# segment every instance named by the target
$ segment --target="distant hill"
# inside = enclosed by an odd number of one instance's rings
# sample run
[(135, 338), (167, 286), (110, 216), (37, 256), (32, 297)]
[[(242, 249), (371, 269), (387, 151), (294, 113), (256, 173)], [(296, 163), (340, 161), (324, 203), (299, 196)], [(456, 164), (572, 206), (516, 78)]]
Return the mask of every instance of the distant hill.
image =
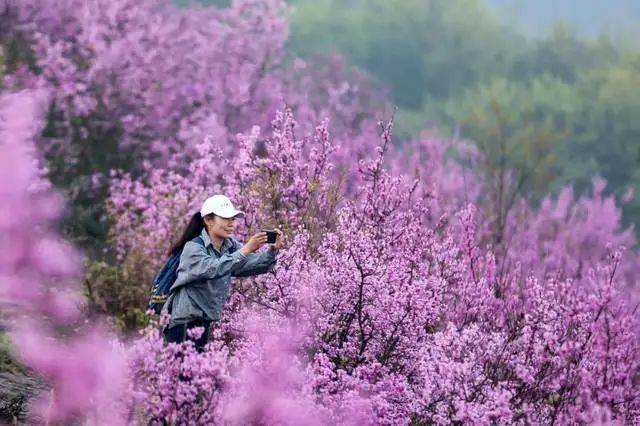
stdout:
[(555, 22), (563, 21), (576, 30), (579, 34), (590, 37), (594, 37), (604, 33), (615, 39), (627, 39), (640, 37), (640, 0), (485, 0), (487, 4), (495, 7), (506, 21), (521, 29), (531, 35), (546, 35)]
[[(480, 0), (493, 7), (506, 22), (521, 30), (526, 34), (534, 36), (543, 36), (549, 33), (555, 23), (561, 21), (567, 24), (581, 35), (589, 37), (595, 37), (601, 34), (607, 34), (615, 40), (622, 40), (627, 41), (640, 40), (640, 0)], [(174, 0), (178, 4), (185, 5), (189, 3), (201, 3), (206, 5), (227, 6), (231, 0)], [(295, 4), (297, 0), (284, 0), (291, 4)], [(347, 0), (348, 4), (362, 0)]]

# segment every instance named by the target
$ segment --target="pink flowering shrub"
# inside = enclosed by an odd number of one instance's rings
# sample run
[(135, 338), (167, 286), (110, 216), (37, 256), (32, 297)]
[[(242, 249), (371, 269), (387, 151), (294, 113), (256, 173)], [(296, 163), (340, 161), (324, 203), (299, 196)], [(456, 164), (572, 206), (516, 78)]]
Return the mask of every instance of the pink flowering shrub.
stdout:
[[(598, 263), (606, 262), (615, 250), (633, 248), (636, 244), (633, 229), (621, 229), (621, 210), (613, 197), (603, 195), (606, 182), (600, 178), (594, 178), (591, 196), (584, 195), (576, 199), (571, 187), (565, 187), (555, 199), (547, 196), (536, 211), (522, 203), (514, 210), (509, 218), (507, 234), (510, 239), (504, 244), (502, 268), (506, 269), (518, 267), (525, 271), (534, 272), (541, 278), (551, 276), (574, 279), (584, 286), (589, 285), (589, 270), (597, 267)], [(625, 292), (637, 301), (637, 286), (640, 261), (635, 250), (626, 251), (618, 266), (617, 277), (622, 280)]]
[[(31, 47), (34, 60), (30, 65), (38, 79), (28, 79), (30, 85), (44, 85), (52, 89), (48, 127), (42, 146), (55, 168), (54, 178), (58, 179), (67, 172), (68, 178), (78, 180), (78, 173), (106, 173), (111, 168), (124, 167), (137, 173), (144, 169), (143, 159), (184, 172), (188, 159), (197, 154), (195, 147), (208, 135), (229, 142), (224, 147), (233, 153), (235, 133), (248, 131), (253, 125), (266, 127), (277, 109), (289, 104), (306, 123), (312, 123), (328, 116), (335, 119), (334, 130), (347, 137), (359, 137), (371, 115), (369, 105), (381, 105), (382, 97), (360, 77), (347, 75), (341, 62), (335, 59), (324, 64), (307, 64), (300, 60), (288, 61), (283, 47), (287, 37), (286, 8), (281, 0), (235, 0), (226, 8), (179, 8), (168, 0), (99, 0), (25, 1), (3, 0), (0, 5), (4, 27)], [(7, 85), (26, 84), (15, 72), (5, 77)], [(87, 165), (85, 156), (107, 156)]]
[(32, 369), (44, 380), (46, 388), (32, 403), (32, 413), (45, 422), (66, 422), (78, 420), (102, 424), (120, 423), (120, 407), (116, 397), (123, 384), (125, 368), (124, 357), (110, 335), (97, 325), (85, 328), (81, 322), (80, 304), (81, 298), (77, 285), (80, 274), (80, 259), (78, 253), (57, 235), (55, 226), (63, 206), (62, 202), (42, 177), (43, 171), (39, 169), (33, 139), (42, 124), (42, 93), (18, 92), (0, 97), (0, 200), (0, 305), (20, 361)]
[[(620, 253), (612, 253), (611, 258), (589, 273), (590, 286), (582, 287), (570, 279), (549, 278), (544, 280), (514, 274), (510, 276), (508, 288), (498, 286), (493, 268), (476, 261), (472, 278), (461, 282), (461, 286), (453, 292), (459, 301), (466, 294), (473, 295), (460, 305), (457, 318), (443, 330), (434, 334), (420, 362), (427, 378), (423, 391), (431, 397), (425, 401), (428, 419), (443, 423), (452, 418), (462, 421), (483, 423), (496, 420), (502, 422), (567, 423), (577, 419), (589, 423), (597, 420), (588, 413), (595, 406), (622, 422), (628, 422), (637, 417), (636, 395), (639, 366), (630, 354), (638, 352), (637, 317), (634, 310), (617, 291), (615, 275), (620, 262)], [(621, 364), (627, 367), (613, 373)]]
[[(156, 167), (186, 173), (189, 163), (199, 155), (196, 148), (207, 135), (219, 140), (225, 156), (232, 156), (237, 150), (236, 133), (249, 131), (255, 124), (266, 129), (276, 110), (288, 106), (294, 110), (303, 125), (311, 125), (329, 117), (336, 140), (345, 142), (345, 161), (337, 163), (341, 169), (351, 169), (354, 157), (367, 155), (370, 147), (364, 142), (375, 140), (367, 131), (374, 115), (386, 104), (380, 92), (359, 75), (347, 72), (339, 59), (306, 62), (289, 56), (284, 47), (288, 32), (286, 18), (288, 11), (283, 0), (234, 0), (225, 8), (205, 7), (180, 8), (171, 0), (64, 0), (60, 1), (0, 0), (0, 23), (7, 40), (20, 48), (10, 58), (9, 70), (0, 85), (12, 88), (47, 87), (51, 94), (44, 131), (35, 139), (50, 168), (48, 176), (69, 200), (69, 213), (65, 218), (65, 232), (90, 253), (92, 258), (112, 258), (105, 208), (111, 169), (123, 170), (137, 177), (148, 174)], [(106, 285), (114, 284), (114, 277), (123, 273), (104, 264), (94, 264), (90, 270)], [(140, 322), (141, 312), (132, 312), (123, 322), (129, 326)], [(96, 307), (101, 311), (117, 300), (99, 300)], [(137, 294), (126, 302), (140, 300)]]
[(129, 402), (131, 417), (136, 423), (159, 424), (212, 424), (220, 417), (222, 409), (220, 402), (224, 391), (229, 387), (230, 380), (226, 353), (224, 348), (215, 348), (211, 343), (209, 350), (199, 354), (191, 341), (165, 346), (159, 332), (157, 325), (152, 324), (145, 331), (142, 337), (135, 342), (129, 350), (129, 366), (132, 373), (131, 382), (131, 392), (133, 396)]
[[(32, 41), (40, 76), (54, 89), (53, 105), (60, 115), (55, 137), (64, 149), (80, 139), (90, 138), (95, 143), (106, 143), (110, 132), (119, 132), (117, 147), (133, 147), (135, 152), (150, 160), (159, 155), (165, 156), (185, 146), (170, 143), (189, 140), (187, 133), (205, 134), (216, 131), (239, 131), (249, 116), (255, 120), (262, 113), (271, 113), (269, 107), (277, 96), (279, 84), (270, 71), (280, 61), (282, 44), (286, 36), (282, 2), (237, 1), (230, 9), (180, 9), (167, 1), (149, 0), (141, 1), (65, 0), (54, 2), (24, 1), (5, 1), (3, 5), (14, 17), (15, 31), (23, 31)], [(267, 106), (261, 112), (259, 105)]]
[[(161, 215), (156, 206), (181, 206), (186, 216), (212, 188), (225, 189), (250, 213), (240, 230), (242, 234), (267, 222), (284, 224), (289, 242), (274, 273), (240, 282), (206, 352), (197, 354), (190, 343), (165, 347), (153, 326), (143, 337), (128, 344), (128, 370), (119, 361), (121, 353), (110, 348), (103, 334), (48, 340), (43, 335), (56, 335), (46, 326), (29, 330), (16, 327), (15, 339), (25, 361), (50, 380), (52, 388), (44, 415), (54, 419), (96, 415), (93, 407), (120, 407), (118, 398), (125, 398), (129, 416), (111, 417), (111, 421), (238, 424), (255, 423), (308, 423), (407, 424), (411, 422), (532, 423), (617, 421), (631, 424), (638, 420), (638, 322), (634, 307), (620, 290), (621, 253), (614, 248), (579, 280), (561, 275), (538, 278), (534, 269), (510, 268), (498, 279), (499, 259), (483, 245), (481, 214), (471, 203), (451, 216), (446, 208), (434, 226), (428, 208), (435, 200), (419, 198), (422, 181), (389, 172), (383, 162), (390, 148), (391, 126), (382, 126), (382, 141), (373, 159), (359, 161), (360, 189), (353, 195), (344, 194), (331, 177), (333, 147), (325, 123), (309, 136), (299, 136), (290, 111), (277, 115), (271, 136), (261, 139), (257, 128), (241, 139), (242, 152), (227, 161), (211, 139), (200, 145), (201, 159), (192, 163), (190, 176), (158, 171), (149, 184), (122, 175), (112, 183), (112, 206), (123, 265), (134, 251), (156, 248), (160, 264), (167, 239), (162, 237), (160, 225), (174, 228), (176, 223), (152, 221)], [(35, 297), (16, 296), (11, 289), (29, 289), (20, 278), (22, 261), (12, 263), (13, 257), (2, 260), (4, 276), (17, 285), (3, 287), (3, 301), (29, 310), (32, 319), (52, 305)], [(113, 374), (129, 370), (129, 393), (118, 393)], [(73, 271), (48, 268), (39, 277), (46, 281), (50, 276), (73, 277)], [(72, 322), (72, 308), (53, 311), (60, 324)], [(21, 206), (20, 192), (5, 191), (10, 206)], [(10, 146), (13, 135), (29, 136), (17, 126), (3, 133)], [(11, 167), (30, 169), (13, 158)], [(65, 253), (60, 245), (53, 245), (52, 254)], [(28, 283), (39, 283), (32, 271)], [(62, 354), (69, 350), (79, 358)]]
[[(592, 194), (576, 200), (569, 188), (533, 207), (517, 199), (507, 217), (501, 239), (493, 235), (493, 212), (483, 199), (484, 181), (472, 168), (480, 155), (467, 143), (429, 137), (397, 147), (392, 144), (391, 124), (371, 125), (380, 99), (363, 77), (347, 75), (337, 58), (321, 67), (285, 56), (285, 6), (279, 1), (236, 0), (226, 9), (178, 9), (165, 0), (66, 0), (51, 2), (0, 0), (3, 30), (30, 46), (22, 67), (14, 66), (4, 79), (2, 88), (31, 87), (48, 94), (45, 100), (23, 92), (2, 97), (0, 112), (0, 195), (3, 207), (0, 213), (0, 299), (21, 359), (46, 381), (48, 389), (33, 406), (46, 421), (98, 423), (203, 424), (420, 424), (639, 423), (640, 360), (637, 302), (638, 261), (633, 233), (621, 228), (619, 207), (603, 194), (604, 183), (596, 178)], [(198, 354), (190, 343), (164, 346), (156, 323), (146, 328), (141, 336), (117, 342), (97, 324), (83, 324), (79, 254), (58, 236), (56, 226), (64, 206), (44, 177), (71, 185), (72, 209), (78, 196), (94, 197), (94, 190), (108, 186), (107, 210), (114, 259), (91, 264), (84, 288), (88, 300), (130, 332), (144, 323), (150, 281), (190, 216), (211, 193), (223, 192), (248, 213), (236, 229), (239, 240), (264, 227), (281, 226), (287, 242), (272, 273), (238, 281), (206, 351)]]
[[(571, 252), (587, 263), (595, 249), (610, 254), (597, 258), (580, 279), (566, 274), (539, 274), (535, 267), (506, 267), (486, 245), (482, 213), (471, 204), (456, 211), (451, 207), (440, 208), (441, 216), (435, 223), (430, 212), (438, 197), (418, 197), (436, 185), (391, 172), (383, 164), (390, 148), (391, 128), (383, 125), (382, 140), (374, 159), (359, 162), (360, 186), (354, 195), (347, 194), (332, 178), (331, 154), (340, 149), (332, 145), (324, 124), (309, 136), (299, 135), (290, 111), (277, 115), (272, 135), (261, 140), (258, 129), (240, 138), (241, 151), (233, 158), (224, 158), (211, 139), (201, 146), (202, 159), (191, 164), (190, 174), (183, 178), (159, 171), (150, 185), (125, 177), (113, 181), (111, 210), (121, 234), (145, 237), (119, 239), (125, 257), (140, 244), (140, 251), (165, 250), (167, 242), (155, 232), (141, 231), (153, 227), (157, 206), (181, 206), (183, 222), (211, 190), (229, 193), (249, 214), (239, 230), (241, 235), (264, 224), (284, 224), (289, 241), (273, 274), (239, 281), (216, 334), (229, 350), (230, 364), (267, 374), (263, 363), (277, 362), (279, 350), (258, 345), (263, 332), (255, 332), (255, 323), (267, 324), (267, 335), (287, 334), (286, 321), (295, 321), (305, 332), (288, 344), (297, 366), (292, 381), (267, 380), (277, 395), (296, 395), (291, 411), (325, 423), (406, 424), (412, 421), (432, 423), (538, 423), (609, 420), (632, 422), (638, 417), (638, 321), (633, 305), (628, 303), (625, 275), (619, 274), (624, 259), (615, 246)], [(260, 386), (248, 377), (237, 382), (247, 405), (231, 409), (240, 419), (271, 419), (274, 423), (286, 421), (271, 412), (280, 413), (282, 400), (248, 396)], [(532, 265), (551, 261), (552, 253), (539, 253)], [(619, 227), (611, 227), (610, 240), (616, 242)], [(133, 204), (139, 209), (136, 216), (126, 217)], [(515, 229), (513, 238), (523, 238)], [(598, 199), (581, 203), (601, 203)]]

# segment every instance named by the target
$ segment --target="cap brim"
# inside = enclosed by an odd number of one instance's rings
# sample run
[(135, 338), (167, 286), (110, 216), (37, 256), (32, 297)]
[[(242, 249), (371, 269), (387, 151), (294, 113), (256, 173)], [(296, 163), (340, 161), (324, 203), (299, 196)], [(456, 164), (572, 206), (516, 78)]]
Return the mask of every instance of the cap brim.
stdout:
[(233, 211), (217, 213), (215, 214), (221, 217), (228, 219), (228, 218), (232, 218), (240, 216), (244, 216), (244, 212), (236, 210), (234, 210)]

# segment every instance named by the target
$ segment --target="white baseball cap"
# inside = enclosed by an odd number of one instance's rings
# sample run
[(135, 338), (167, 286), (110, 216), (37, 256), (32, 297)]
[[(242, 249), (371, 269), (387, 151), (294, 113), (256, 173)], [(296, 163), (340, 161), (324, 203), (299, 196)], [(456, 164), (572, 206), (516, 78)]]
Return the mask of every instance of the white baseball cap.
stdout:
[(229, 198), (221, 194), (217, 194), (210, 197), (204, 202), (200, 211), (202, 218), (209, 214), (213, 213), (218, 216), (225, 218), (229, 218), (244, 214), (243, 212), (236, 209)]

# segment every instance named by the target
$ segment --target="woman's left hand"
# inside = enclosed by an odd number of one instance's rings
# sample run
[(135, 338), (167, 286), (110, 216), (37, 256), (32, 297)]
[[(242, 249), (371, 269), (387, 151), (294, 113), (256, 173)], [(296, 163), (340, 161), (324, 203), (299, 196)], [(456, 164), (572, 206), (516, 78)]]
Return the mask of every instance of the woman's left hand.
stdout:
[(279, 250), (283, 248), (284, 247), (283, 234), (281, 230), (276, 228), (277, 229), (273, 229), (277, 232), (278, 235), (276, 239), (276, 243), (270, 244), (270, 248), (273, 250)]

